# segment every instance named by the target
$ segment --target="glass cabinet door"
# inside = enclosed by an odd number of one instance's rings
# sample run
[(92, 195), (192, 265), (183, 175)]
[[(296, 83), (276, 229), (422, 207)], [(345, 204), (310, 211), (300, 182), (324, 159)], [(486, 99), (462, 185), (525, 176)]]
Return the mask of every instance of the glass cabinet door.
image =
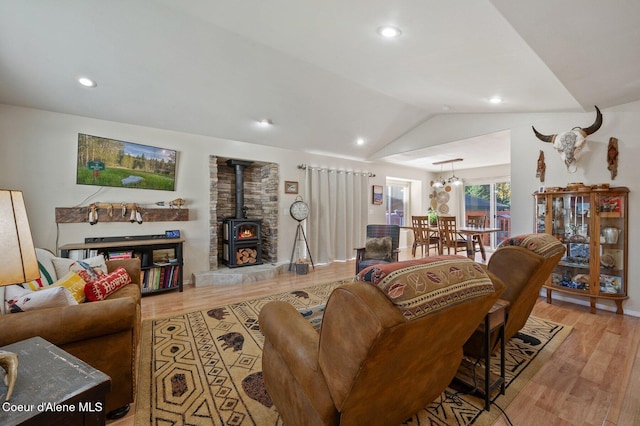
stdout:
[(566, 248), (566, 254), (552, 275), (552, 283), (559, 286), (585, 292), (590, 292), (591, 257), (590, 248), (590, 233), (591, 207), (589, 194), (567, 193), (552, 196), (552, 233), (560, 241), (564, 243)]
[(534, 215), (535, 219), (535, 233), (546, 233), (546, 219), (548, 210), (547, 203), (547, 196), (541, 193), (542, 194), (536, 194), (535, 199), (535, 211)]
[(596, 204), (598, 211), (599, 222), (597, 220), (598, 244), (597, 260), (599, 264), (599, 293), (613, 295), (626, 294), (625, 287), (625, 273), (624, 268), (626, 256), (626, 242), (625, 237), (626, 233), (625, 210), (626, 212), (625, 196), (621, 194), (609, 193), (596, 195)]

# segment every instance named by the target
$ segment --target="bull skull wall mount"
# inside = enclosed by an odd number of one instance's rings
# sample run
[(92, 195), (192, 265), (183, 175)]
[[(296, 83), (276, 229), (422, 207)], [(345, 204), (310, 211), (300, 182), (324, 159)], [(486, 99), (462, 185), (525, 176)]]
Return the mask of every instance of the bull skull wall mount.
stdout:
[(537, 138), (548, 143), (552, 143), (554, 148), (557, 150), (564, 162), (568, 172), (573, 174), (577, 169), (577, 159), (586, 142), (586, 137), (596, 132), (602, 126), (602, 115), (598, 107), (594, 106), (597, 114), (595, 122), (591, 126), (584, 128), (576, 127), (569, 131), (558, 134), (550, 135), (544, 135), (540, 133), (532, 126), (532, 128)]

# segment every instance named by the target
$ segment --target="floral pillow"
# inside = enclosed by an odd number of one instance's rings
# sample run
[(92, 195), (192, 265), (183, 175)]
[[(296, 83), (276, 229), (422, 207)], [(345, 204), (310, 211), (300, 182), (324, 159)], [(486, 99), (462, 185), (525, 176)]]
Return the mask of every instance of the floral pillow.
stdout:
[(75, 272), (82, 277), (85, 282), (89, 282), (94, 281), (104, 275), (108, 272), (104, 257), (103, 254), (82, 260), (76, 260), (64, 258), (57, 258), (51, 259), (58, 277), (63, 277), (71, 271)]

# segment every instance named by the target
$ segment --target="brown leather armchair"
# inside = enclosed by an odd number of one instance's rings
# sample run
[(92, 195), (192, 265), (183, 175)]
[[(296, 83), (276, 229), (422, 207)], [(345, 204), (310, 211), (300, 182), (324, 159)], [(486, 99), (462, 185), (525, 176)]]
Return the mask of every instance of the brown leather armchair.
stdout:
[[(426, 291), (402, 288), (401, 281), (385, 281), (375, 284), (356, 281), (336, 288), (328, 300), (319, 333), (287, 302), (271, 302), (264, 306), (259, 316), (260, 328), (265, 337), (263, 353), (263, 376), (267, 391), (286, 425), (393, 425), (401, 423), (439, 396), (454, 377), (462, 359), (462, 346), (503, 291), (503, 282), (470, 260), (456, 257), (446, 261), (453, 274), (472, 275), (482, 282), (482, 290), (457, 294), (455, 283), (435, 286)], [(442, 292), (451, 292), (452, 296), (446, 300), (457, 300), (448, 305)], [(421, 298), (429, 300), (423, 304), (414, 303)], [(411, 299), (404, 298), (410, 292)]]
[[(532, 311), (540, 292), (541, 288), (566, 251), (565, 246), (552, 235), (541, 233), (539, 234), (526, 234), (517, 236), (504, 240), (492, 255), (487, 265), (487, 269), (502, 280), (505, 285), (505, 290), (500, 299), (508, 301), (509, 305), (506, 309), (505, 340), (512, 338), (526, 323)], [(465, 344), (465, 353), (477, 357), (482, 351), (483, 340), (479, 334), (474, 334), (470, 340)], [(497, 333), (492, 338), (492, 351), (496, 349)]]

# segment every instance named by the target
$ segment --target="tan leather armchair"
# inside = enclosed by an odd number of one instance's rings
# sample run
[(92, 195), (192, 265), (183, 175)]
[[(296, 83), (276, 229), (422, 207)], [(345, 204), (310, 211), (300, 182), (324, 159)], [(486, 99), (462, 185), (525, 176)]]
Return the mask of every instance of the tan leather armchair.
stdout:
[[(539, 296), (541, 288), (566, 251), (565, 246), (550, 234), (526, 234), (512, 237), (504, 241), (491, 256), (486, 268), (505, 283), (505, 290), (500, 299), (508, 301), (510, 305), (506, 308), (505, 337), (506, 342), (513, 337), (526, 323)], [(465, 353), (477, 357), (481, 353), (483, 341), (479, 334), (474, 334), (470, 340), (465, 344)], [(492, 351), (496, 349), (497, 334), (492, 337)]]
[[(453, 262), (461, 267), (456, 273), (483, 275), (483, 291), (453, 303), (442, 305), (444, 297), (426, 298), (432, 300), (421, 307), (414, 304), (399, 305), (399, 282), (387, 282), (386, 287), (363, 282), (355, 282), (340, 286), (333, 291), (328, 301), (319, 333), (287, 302), (271, 302), (264, 306), (259, 317), (260, 328), (265, 337), (263, 353), (263, 377), (270, 396), (286, 425), (393, 425), (401, 423), (439, 396), (452, 380), (462, 360), (462, 346), (503, 291), (502, 282), (470, 260), (457, 257)], [(439, 289), (451, 290), (454, 286), (439, 284)], [(417, 290), (413, 301), (423, 296)]]

